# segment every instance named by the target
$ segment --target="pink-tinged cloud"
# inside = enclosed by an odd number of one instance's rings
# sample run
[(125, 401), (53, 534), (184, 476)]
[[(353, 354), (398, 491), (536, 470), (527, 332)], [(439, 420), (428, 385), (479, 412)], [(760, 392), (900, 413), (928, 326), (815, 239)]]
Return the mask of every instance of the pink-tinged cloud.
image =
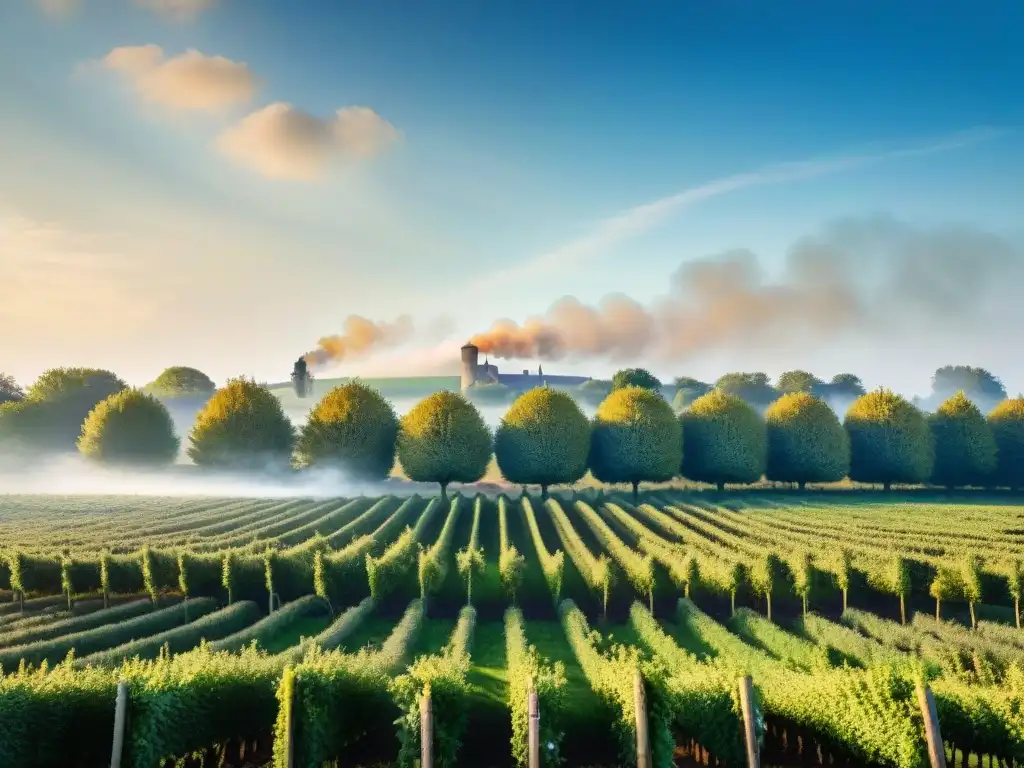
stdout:
[(218, 148), (232, 160), (269, 178), (310, 181), (322, 177), (334, 159), (345, 157), (373, 157), (399, 140), (401, 133), (371, 108), (357, 106), (341, 108), (331, 117), (323, 118), (312, 115), (283, 102), (278, 102), (257, 110), (223, 132), (217, 142)]
[(166, 58), (162, 47), (153, 44), (138, 46), (126, 46), (113, 49), (99, 62), (103, 67), (117, 71), (129, 80), (140, 97), (147, 102), (178, 110), (189, 111), (217, 111), (251, 101), (261, 84), (246, 63), (233, 61), (221, 56), (209, 56), (192, 49), (172, 58)]

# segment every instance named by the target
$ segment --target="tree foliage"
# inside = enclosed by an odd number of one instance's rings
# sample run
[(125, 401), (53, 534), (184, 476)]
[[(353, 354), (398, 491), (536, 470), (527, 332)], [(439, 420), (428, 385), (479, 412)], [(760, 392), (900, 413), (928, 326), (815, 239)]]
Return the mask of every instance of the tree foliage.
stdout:
[(568, 394), (546, 387), (541, 387), (529, 391), (517, 398), (501, 421), (496, 433), (494, 446), (497, 463), (505, 479), (515, 484), (538, 484), (545, 493), (549, 485), (574, 483), (586, 474), (590, 443), (590, 423), (573, 398)]
[(992, 429), (997, 448), (997, 459), (996, 468), (991, 480), (997, 485), (1018, 489), (1024, 487), (1024, 397), (1019, 397), (1005, 400), (995, 407), (988, 415), (988, 422)]
[(887, 488), (893, 483), (922, 483), (931, 476), (935, 460), (934, 438), (923, 414), (905, 399), (889, 390), (882, 388), (861, 397), (851, 406), (845, 417), (844, 424), (850, 438), (851, 456), (850, 478), (856, 482), (881, 483)]
[(957, 486), (983, 484), (996, 468), (996, 444), (992, 429), (976, 405), (969, 400), (964, 392), (960, 391), (942, 403), (934, 414), (928, 418), (934, 440), (936, 456), (932, 476), (932, 483), (952, 488)]
[(173, 422), (165, 406), (154, 397), (139, 390), (132, 389), (118, 392), (99, 403), (86, 418), (78, 442), (79, 451), (90, 459), (113, 464), (171, 464), (177, 458), (180, 442), (175, 432)]
[(856, 399), (867, 393), (859, 377), (851, 373), (836, 374), (829, 382), (818, 382), (809, 392), (815, 396), (829, 401), (843, 410)]
[(62, 452), (75, 450), (83, 423), (93, 407), (111, 395), (126, 389), (126, 383), (109, 371), (87, 368), (61, 368), (46, 370), (29, 389), (24, 399), (18, 402), (6, 404), (0, 417), (0, 440), (14, 440), (27, 449)]
[(614, 391), (628, 387), (639, 387), (651, 390), (660, 393), (662, 385), (659, 379), (645, 369), (639, 368), (631, 368), (617, 371), (613, 376), (611, 389)]
[(214, 392), (216, 387), (213, 381), (204, 373), (194, 368), (183, 366), (174, 366), (166, 369), (152, 382), (145, 387), (146, 391), (162, 399), (177, 398), (209, 398)]
[(1005, 399), (1007, 395), (1004, 385), (998, 378), (984, 368), (958, 365), (959, 366), (945, 366), (936, 370), (932, 378), (932, 390), (935, 396), (946, 398), (961, 390), (969, 399), (975, 397), (986, 400), (997, 401)]
[(679, 377), (675, 381), (676, 392), (672, 403), (673, 409), (678, 412), (689, 406), (693, 401), (709, 392), (712, 388), (711, 384), (689, 377)]
[(767, 445), (765, 424), (754, 408), (738, 396), (716, 389), (697, 400), (680, 415), (685, 445), (682, 464), (682, 474), (689, 479), (716, 484), (721, 489), (726, 482), (749, 483), (759, 481), (765, 470)]
[(24, 391), (12, 375), (0, 373), (0, 405), (10, 402), (18, 402), (23, 400), (25, 396)]
[(599, 481), (610, 483), (631, 483), (635, 490), (640, 482), (661, 482), (669, 480), (678, 473), (682, 458), (683, 440), (680, 425), (670, 405), (658, 394), (647, 388), (632, 386), (614, 391), (599, 407), (594, 419), (589, 460), (590, 470)]
[(603, 401), (612, 391), (612, 383), (609, 381), (594, 379), (590, 379), (582, 383), (575, 389), (574, 393), (578, 400), (591, 405), (596, 405)]
[(398, 436), (398, 418), (390, 402), (375, 389), (357, 380), (335, 388), (328, 392), (312, 410), (296, 441), (296, 454), (301, 463), (308, 465), (331, 465), (341, 468), (359, 479), (385, 479), (393, 468)]
[(215, 393), (200, 412), (190, 435), (189, 456), (197, 465), (227, 467), (255, 468), (269, 464), (284, 464), (290, 458), (295, 436), (294, 428), (285, 414), (280, 401), (268, 388), (244, 377), (230, 380)]
[(767, 478), (774, 481), (804, 483), (811, 482), (835, 482), (845, 477), (850, 465), (850, 448), (848, 435), (832, 409), (822, 400), (806, 392), (800, 391), (784, 395), (769, 407), (765, 414), (767, 434)]
[(771, 384), (768, 375), (762, 372), (749, 373), (736, 372), (723, 375), (715, 382), (715, 388), (727, 394), (734, 395), (755, 408), (762, 409), (766, 407), (778, 397), (778, 392)]
[(462, 395), (447, 391), (442, 391), (429, 396), (411, 409), (401, 420), (398, 444), (398, 457), (405, 475), (413, 481), (440, 483), (443, 495), (450, 482), (470, 483), (479, 480), (486, 471), (492, 452), (492, 436), (477, 409)]
[(781, 374), (776, 385), (776, 389), (781, 393), (785, 394), (798, 392), (812, 394), (816, 393), (824, 383), (821, 379), (806, 371), (798, 370), (791, 370)]

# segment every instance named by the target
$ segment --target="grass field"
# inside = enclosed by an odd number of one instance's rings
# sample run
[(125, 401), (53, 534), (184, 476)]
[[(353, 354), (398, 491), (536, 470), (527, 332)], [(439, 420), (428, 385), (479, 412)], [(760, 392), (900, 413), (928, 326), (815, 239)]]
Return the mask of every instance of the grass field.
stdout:
[[(914, 684), (924, 678), (935, 695), (950, 765), (1024, 759), (1024, 631), (1017, 628), (1024, 547), (1024, 504), (1006, 496), (759, 491), (724, 494), (668, 489), (643, 494), (635, 506), (626, 494), (503, 497), (303, 499), (0, 496), (0, 717), (0, 765), (108, 765), (117, 678), (132, 680), (125, 766), (189, 758), (183, 764), (265, 765), (282, 757), (280, 693), (292, 668), (298, 699), (295, 765), (315, 765), (324, 756), (347, 765), (409, 764), (400, 745), (411, 737), (393, 723), (405, 710), (401, 681), (406, 670), (416, 691), (429, 681), (435, 703), (436, 750), (466, 766), (512, 766), (524, 666), (508, 652), (519, 631), (509, 608), (517, 606), (541, 696), (542, 720), (569, 766), (630, 765), (632, 674), (639, 669), (647, 688), (655, 765), (743, 764), (735, 680), (748, 673), (755, 681), (764, 722), (762, 765), (826, 764), (917, 768), (928, 764)], [(474, 547), (482, 552), (471, 579), (473, 614), (465, 614), (469, 585), (457, 554)], [(327, 655), (305, 656), (312, 637)], [(22, 659), (48, 672), (16, 671)], [(514, 554), (523, 556), (519, 580), (514, 580)], [(282, 606), (268, 617), (271, 590)], [(204, 641), (230, 649), (197, 648)]]

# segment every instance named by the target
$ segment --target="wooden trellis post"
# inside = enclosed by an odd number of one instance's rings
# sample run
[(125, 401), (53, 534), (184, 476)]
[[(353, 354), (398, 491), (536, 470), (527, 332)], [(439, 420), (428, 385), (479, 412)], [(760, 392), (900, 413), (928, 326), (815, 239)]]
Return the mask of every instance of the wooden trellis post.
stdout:
[(430, 694), (428, 693), (420, 698), (420, 730), (421, 752), (421, 768), (433, 768), (433, 721), (432, 700)]
[(128, 704), (128, 682), (123, 679), (118, 682), (115, 709), (114, 728), (110, 768), (120, 768), (122, 759)]
[(759, 751), (756, 737), (752, 680), (750, 676), (739, 677), (739, 690), (743, 724), (747, 763), (748, 768), (760, 768)]
[(641, 673), (637, 670), (634, 677), (634, 699), (636, 714), (637, 760), (637, 768), (652, 768), (649, 740), (645, 690)]
[(540, 768), (539, 700), (536, 691), (531, 690), (528, 695), (528, 768)]
[(941, 735), (934, 697), (929, 687), (919, 683), (917, 687), (917, 694), (919, 706), (924, 720), (925, 734), (931, 768), (946, 768), (945, 748)]

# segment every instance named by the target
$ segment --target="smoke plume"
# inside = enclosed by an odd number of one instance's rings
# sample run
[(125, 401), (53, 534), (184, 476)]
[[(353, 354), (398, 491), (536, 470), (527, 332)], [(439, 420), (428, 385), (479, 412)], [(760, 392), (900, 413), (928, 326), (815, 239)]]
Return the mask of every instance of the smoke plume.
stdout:
[(1019, 299), (1007, 290), (1024, 279), (1024, 255), (1019, 244), (969, 227), (947, 226), (923, 229), (885, 217), (840, 220), (827, 226), (821, 234), (800, 239), (789, 248), (779, 277), (771, 278), (752, 251), (741, 249), (683, 263), (669, 278), (666, 295), (646, 305), (622, 295), (610, 295), (591, 307), (570, 296), (557, 300), (544, 316), (530, 318), (521, 324), (502, 319), (470, 340), (485, 353), (498, 358), (576, 359), (602, 357), (623, 362), (646, 354), (678, 362), (708, 352), (758, 347), (789, 348), (828, 344), (856, 334), (879, 342), (944, 329), (968, 330), (992, 319), (989, 310), (1015, 306)]
[(358, 315), (349, 315), (344, 321), (342, 333), (323, 337), (318, 342), (317, 348), (306, 354), (304, 358), (308, 365), (314, 368), (321, 367), (349, 359), (365, 357), (381, 349), (398, 346), (410, 340), (414, 331), (412, 318), (408, 315), (401, 315), (394, 322), (374, 321)]

